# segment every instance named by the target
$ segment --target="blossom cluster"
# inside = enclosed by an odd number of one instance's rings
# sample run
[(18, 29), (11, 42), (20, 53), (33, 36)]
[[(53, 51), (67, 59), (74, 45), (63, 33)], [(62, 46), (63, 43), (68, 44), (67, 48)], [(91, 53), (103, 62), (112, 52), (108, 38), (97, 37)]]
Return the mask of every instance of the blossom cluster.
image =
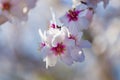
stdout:
[(26, 21), (28, 19), (28, 15), (27, 15), (30, 9), (34, 8), (36, 4), (37, 0), (0, 0), (0, 19), (2, 19), (0, 22), (0, 24), (2, 24), (8, 21), (12, 23), (15, 23), (15, 21)]
[[(39, 33), (41, 38), (40, 49), (41, 55), (43, 59), (46, 63), (46, 67), (47, 69), (49, 65), (51, 67), (56, 65), (58, 59), (62, 60), (65, 63), (69, 65), (73, 64), (75, 62), (80, 62), (84, 61), (85, 57), (84, 53), (83, 48), (90, 48), (91, 46), (90, 42), (87, 40), (83, 39), (84, 32), (83, 31), (83, 30), (87, 30), (92, 20), (96, 8), (98, 3), (103, 2), (105, 7), (108, 5), (109, 1), (110, 0), (73, 0), (73, 4), (72, 8), (67, 11), (64, 15), (59, 18), (56, 18), (56, 16), (52, 9), (51, 8), (52, 15), (52, 19), (50, 22), (48, 30), (47, 30), (43, 32), (39, 28)], [(28, 18), (28, 14), (29, 10), (35, 7), (37, 0), (0, 0), (0, 24), (2, 24), (8, 21), (12, 23), (13, 23), (17, 21), (26, 21)]]
[[(90, 42), (87, 40), (82, 39), (84, 32), (83, 34), (83, 30), (87, 30), (92, 20), (94, 14), (94, 10), (96, 6), (101, 0), (86, 0), (86, 2), (82, 1), (81, 0), (81, 4), (77, 4), (66, 12), (64, 15), (57, 19), (55, 16), (54, 12), (52, 11), (51, 10), (53, 19), (50, 22), (50, 24), (48, 30), (47, 30), (42, 33), (41, 29), (39, 29), (39, 33), (42, 40), (41, 44), (40, 42), (40, 46), (41, 54), (43, 59), (46, 63), (46, 67), (47, 69), (49, 65), (51, 67), (56, 65), (58, 59), (62, 60), (62, 61), (68, 65), (70, 65), (74, 63), (75, 62), (80, 62), (84, 61), (85, 57), (84, 53), (83, 48), (90, 48), (91, 46)], [(103, 0), (104, 4), (105, 8), (108, 0)]]

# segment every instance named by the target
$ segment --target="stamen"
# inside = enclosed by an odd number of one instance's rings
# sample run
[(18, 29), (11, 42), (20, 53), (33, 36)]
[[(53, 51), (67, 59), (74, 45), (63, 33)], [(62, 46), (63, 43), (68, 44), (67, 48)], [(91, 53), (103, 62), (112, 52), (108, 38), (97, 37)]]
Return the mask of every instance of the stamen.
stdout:
[(56, 28), (56, 25), (55, 24), (51, 24), (51, 28)]
[(5, 10), (10, 11), (11, 7), (11, 6), (10, 2), (4, 2), (2, 5), (2, 10)]
[(65, 45), (62, 44), (64, 43), (58, 43), (56, 47), (52, 47), (51, 49), (57, 57), (57, 55), (59, 55), (63, 54), (65, 50)]
[(69, 18), (69, 22), (72, 21), (77, 21), (78, 20), (78, 16), (80, 12), (79, 10), (75, 10), (75, 7), (73, 10), (69, 10), (67, 16)]

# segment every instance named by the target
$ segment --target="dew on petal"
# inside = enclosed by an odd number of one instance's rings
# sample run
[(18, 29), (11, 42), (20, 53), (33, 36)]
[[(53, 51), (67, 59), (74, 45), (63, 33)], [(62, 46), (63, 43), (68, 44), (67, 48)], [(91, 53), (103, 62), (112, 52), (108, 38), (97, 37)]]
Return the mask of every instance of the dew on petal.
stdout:
[(82, 51), (79, 51), (78, 54), (81, 55), (82, 53)]
[(28, 12), (28, 8), (26, 7), (23, 8), (23, 13), (27, 13)]

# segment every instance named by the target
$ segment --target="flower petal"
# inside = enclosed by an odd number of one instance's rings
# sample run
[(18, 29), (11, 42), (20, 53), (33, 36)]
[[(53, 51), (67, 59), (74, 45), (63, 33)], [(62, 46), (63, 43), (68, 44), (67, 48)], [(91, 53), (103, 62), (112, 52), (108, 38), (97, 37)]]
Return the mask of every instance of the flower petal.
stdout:
[(46, 36), (45, 35), (45, 31), (44, 34), (42, 32), (40, 28), (39, 30), (39, 34), (42, 40), (45, 41)]
[(54, 10), (53, 12), (53, 8), (50, 8), (50, 9), (52, 16), (52, 20), (53, 24), (57, 25), (55, 24), (57, 24), (56, 20), (56, 16)]
[(86, 1), (89, 7), (96, 8), (98, 3), (100, 0), (88, 0)]
[(55, 55), (51, 53), (52, 54), (50, 54), (47, 56), (46, 57), (44, 60), (46, 63), (46, 68), (48, 68), (48, 66), (52, 67), (56, 65), (57, 61), (57, 56), (55, 56)]
[(80, 18), (78, 24), (79, 22), (79, 30), (83, 30), (88, 29), (90, 23), (85, 16), (84, 16)]
[(62, 23), (64, 23), (64, 25), (69, 24), (69, 20), (67, 16), (67, 12), (66, 14), (59, 18)]
[(71, 34), (75, 34), (79, 32), (80, 30), (79, 26), (80, 28), (79, 21), (72, 21), (67, 24), (65, 25), (67, 25), (69, 30)]
[(75, 46), (75, 40), (71, 39), (66, 39), (65, 38), (64, 43), (67, 47), (70, 47)]
[(91, 43), (87, 40), (83, 40), (80, 42), (80, 46), (78, 47), (83, 48), (90, 48), (91, 47)]
[(42, 49), (41, 47), (40, 53), (42, 58), (44, 59), (50, 52), (50, 48), (46, 46), (45, 45)]
[(52, 46), (56, 47), (58, 43), (59, 43), (63, 42), (66, 36), (64, 32), (60, 32), (54, 36), (52, 40)]
[(77, 33), (76, 37), (77, 35), (77, 40), (80, 41), (81, 41), (82, 35), (83, 37), (83, 32), (81, 32)]
[(75, 47), (71, 50), (71, 55), (74, 61), (79, 62), (80, 62), (84, 61), (85, 57), (83, 52), (82, 49)]
[(83, 10), (88, 8), (89, 7), (84, 4), (79, 4), (81, 5), (76, 6), (76, 10)]
[(44, 35), (46, 35), (46, 43), (51, 46), (52, 44), (52, 40), (54, 36), (58, 33), (59, 33), (59, 29), (54, 29), (50, 28), (50, 29), (46, 31)]
[(70, 56), (70, 51), (67, 49), (65, 53), (61, 55), (60, 54), (60, 59), (65, 63), (68, 65), (72, 65), (73, 64), (73, 60), (71, 54)]
[(67, 27), (62, 27), (61, 30), (61, 32), (66, 34), (67, 37), (70, 37), (70, 33)]
[(94, 11), (89, 9), (88, 9), (85, 16), (88, 21), (91, 22), (94, 14)]

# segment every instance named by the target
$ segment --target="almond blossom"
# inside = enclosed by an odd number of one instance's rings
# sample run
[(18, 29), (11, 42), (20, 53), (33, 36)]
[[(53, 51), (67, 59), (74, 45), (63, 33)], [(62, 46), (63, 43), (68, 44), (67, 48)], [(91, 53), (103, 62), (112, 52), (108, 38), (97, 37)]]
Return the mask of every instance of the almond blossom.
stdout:
[(42, 45), (41, 52), (40, 50), (43, 59), (46, 63), (46, 67), (47, 69), (49, 65), (51, 67), (56, 65), (58, 59), (62, 60), (62, 61), (68, 65), (70, 65), (74, 63), (75, 62), (80, 62), (84, 61), (85, 57), (83, 52), (83, 48), (88, 48), (90, 47), (90, 43), (88, 41), (80, 39), (82, 38), (82, 32), (79, 32), (79, 33), (75, 35), (70, 33), (68, 29), (65, 27), (61, 27), (61, 29), (57, 28), (51, 28), (42, 34), (41, 30), (39, 30), (39, 33), (42, 39)]
[[(86, 40), (82, 40), (83, 32), (79, 31), (79, 32), (74, 28), (76, 27), (68, 28), (62, 24), (59, 20), (60, 19), (56, 19), (56, 17), (55, 13), (54, 13), (52, 8), (51, 7), (52, 19), (50, 22), (50, 26), (49, 26), (48, 30), (47, 30), (42, 33), (41, 29), (39, 29), (39, 34), (41, 38), (40, 49), (41, 55), (43, 59), (46, 63), (46, 67), (47, 69), (49, 65), (51, 67), (56, 65), (58, 59), (62, 60), (65, 63), (69, 65), (71, 65), (75, 62), (80, 62), (84, 61), (85, 57), (83, 52), (83, 48), (87, 48), (91, 47), (90, 43)], [(77, 12), (75, 13), (80, 13), (78, 12)], [(74, 18), (73, 20), (75, 20)]]
[(11, 21), (15, 19), (16, 20), (21, 20), (19, 21), (23, 20), (27, 20), (27, 16), (28, 18), (27, 14), (31, 8), (34, 8), (37, 0), (0, 0), (0, 15), (4, 16), (10, 21)]
[(88, 8), (86, 5), (82, 4), (78, 6), (67, 11), (69, 12), (65, 13), (65, 15), (61, 17), (60, 16), (60, 21), (66, 26), (68, 26), (66, 27), (70, 30), (73, 30), (73, 28), (75, 33), (77, 31), (78, 32), (85, 29), (88, 29), (88, 25), (89, 26), (93, 16), (94, 12), (92, 8)]
[[(57, 32), (59, 34), (62, 33), (62, 35), (65, 35), (65, 34), (68, 35), (66, 28), (64, 27), (61, 28), (61, 30), (56, 28), (56, 29), (50, 28), (48, 31), (46, 31), (46, 34), (43, 35), (42, 33), (41, 30), (39, 30), (39, 33), (42, 39), (42, 44), (45, 44), (42, 46), (42, 48), (41, 48), (41, 53), (44, 59), (45, 58), (46, 60), (48, 59), (46, 59), (48, 54), (51, 53), (51, 51), (56, 51), (56, 48), (52, 46), (52, 40), (53, 40), (53, 38), (55, 35), (57, 35)], [(58, 44), (60, 48), (62, 46), (62, 44)], [(57, 55), (57, 53), (54, 52), (54, 55)], [(53, 55), (49, 55), (54, 58)], [(48, 66), (52, 66), (53, 63)], [(46, 66), (47, 66), (47, 62), (46, 62)], [(63, 38), (65, 37), (63, 36)], [(59, 53), (59, 50), (58, 50)], [(47, 49), (49, 49), (47, 50)], [(46, 54), (47, 54), (47, 55)], [(56, 57), (55, 57), (56, 58)], [(49, 58), (48, 58), (49, 59)]]

